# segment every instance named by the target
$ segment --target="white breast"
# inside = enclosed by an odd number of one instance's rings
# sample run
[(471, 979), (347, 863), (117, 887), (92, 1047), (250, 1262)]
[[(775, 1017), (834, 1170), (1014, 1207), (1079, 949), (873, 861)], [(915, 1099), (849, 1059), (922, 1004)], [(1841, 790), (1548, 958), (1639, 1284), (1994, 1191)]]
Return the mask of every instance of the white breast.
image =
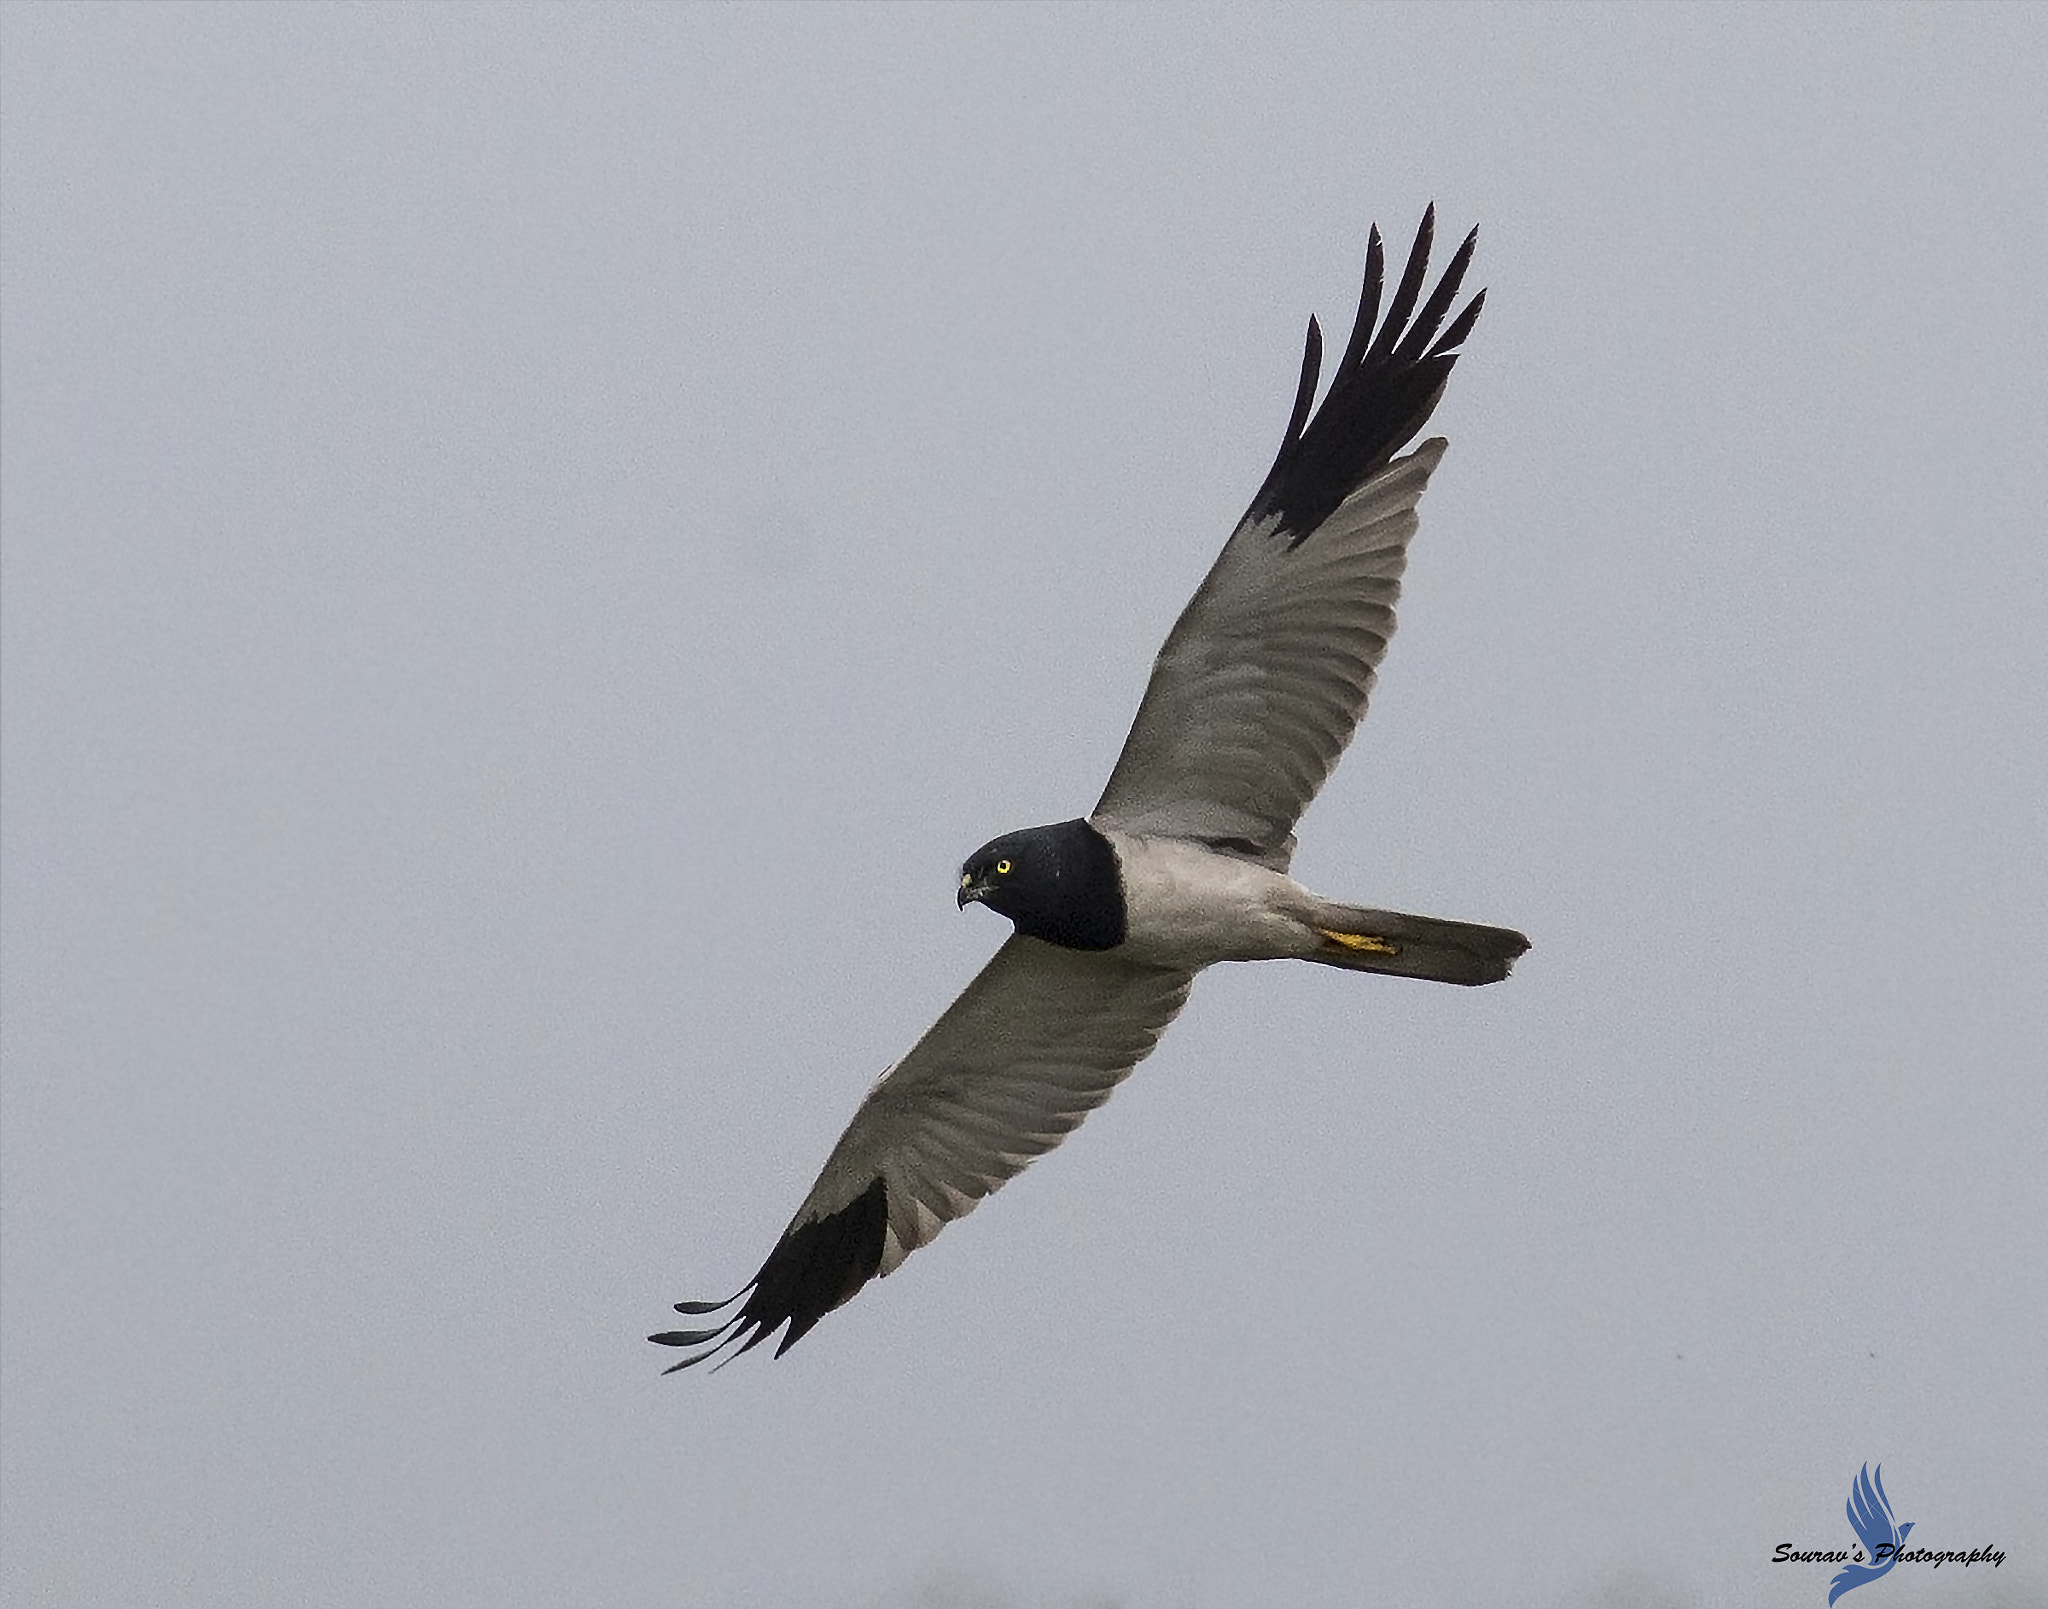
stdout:
[(1105, 830), (1120, 862), (1127, 913), (1127, 934), (1123, 954), (1167, 964), (1198, 967), (1222, 960), (1274, 959), (1301, 955), (1313, 944), (1302, 920), (1313, 898), (1290, 877), (1183, 839), (1140, 836)]

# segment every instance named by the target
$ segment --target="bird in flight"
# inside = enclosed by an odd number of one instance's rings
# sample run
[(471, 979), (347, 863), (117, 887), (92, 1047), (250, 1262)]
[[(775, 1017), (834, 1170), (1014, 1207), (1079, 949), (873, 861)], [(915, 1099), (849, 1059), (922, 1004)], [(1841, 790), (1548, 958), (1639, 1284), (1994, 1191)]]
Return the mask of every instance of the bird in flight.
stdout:
[(1013, 921), (1014, 932), (936, 1024), (869, 1091), (796, 1214), (752, 1280), (722, 1302), (677, 1302), (679, 1314), (723, 1320), (649, 1338), (690, 1352), (667, 1372), (746, 1352), (787, 1326), (775, 1355), (1070, 1133), (1155, 1046), (1201, 970), (1215, 962), (1287, 959), (1471, 986), (1501, 980), (1529, 942), (1516, 931), (1332, 902), (1288, 877), (1296, 821), (1325, 781), (1363, 714), (1388, 641), (1419, 500), (1447, 445), (1440, 437), (1401, 454), (1427, 424), (1484, 300), (1483, 290), (1446, 324), (1477, 242), (1474, 229), (1422, 301), (1435, 227), (1429, 208), (1382, 321), (1383, 245), (1372, 229), (1357, 320), (1314, 417), (1322, 335), (1312, 317), (1293, 411), (1271, 471), (1161, 648), (1134, 723), (1100, 800), (1089, 816), (998, 836), (965, 861), (957, 904), (982, 904)]

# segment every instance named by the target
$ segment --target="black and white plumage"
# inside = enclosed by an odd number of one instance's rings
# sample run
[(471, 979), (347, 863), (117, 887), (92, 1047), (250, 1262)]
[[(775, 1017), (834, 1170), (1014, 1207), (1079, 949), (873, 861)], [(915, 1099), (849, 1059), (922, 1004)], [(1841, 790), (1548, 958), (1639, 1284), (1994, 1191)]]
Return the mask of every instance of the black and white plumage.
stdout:
[(1156, 1044), (1203, 967), (1224, 960), (1291, 959), (1468, 985), (1499, 981), (1528, 942), (1516, 932), (1331, 902), (1288, 878), (1295, 822), (1323, 784), (1362, 716), (1388, 641), (1418, 502), (1447, 445), (1435, 438), (1396, 458), (1426, 425), (1485, 297), (1482, 291), (1445, 325), (1477, 241), (1468, 235), (1419, 311), (1435, 222), (1430, 208), (1382, 321), (1383, 245), (1372, 230), (1358, 318), (1320, 407), (1311, 415), (1322, 357), (1320, 327), (1311, 319), (1295, 405), (1276, 460), (1245, 515), (1164, 643), (1123, 751), (1090, 817), (997, 837), (965, 862), (957, 898), (1010, 916), (1017, 930), (924, 1037), (872, 1087), (783, 1236), (751, 1282), (724, 1302), (675, 1304), (686, 1315), (730, 1314), (714, 1325), (651, 1336), (662, 1345), (694, 1349), (674, 1369), (749, 1350), (786, 1325), (778, 1356), (873, 1277), (887, 1273), (1078, 1125)]

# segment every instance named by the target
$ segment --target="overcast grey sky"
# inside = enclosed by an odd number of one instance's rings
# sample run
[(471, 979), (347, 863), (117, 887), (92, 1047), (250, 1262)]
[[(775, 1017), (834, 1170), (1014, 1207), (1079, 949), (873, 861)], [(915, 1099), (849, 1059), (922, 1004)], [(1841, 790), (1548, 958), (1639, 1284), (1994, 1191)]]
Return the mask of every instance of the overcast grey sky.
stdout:
[[(1825, 1605), (1827, 1567), (1770, 1564), (1774, 1546), (1844, 1547), (1849, 1482), (1870, 1461), (1926, 1545), (2005, 1549), (2000, 1571), (1900, 1567), (1848, 1608), (2048, 1603), (2048, 808), (2048, 13), (2040, 9), (652, 10), (8, 7), (0, 15), (0, 515), (4, 515), (4, 1600), (28, 1606), (676, 1605), (680, 1608)], [(1303, 825), (1299, 874), (1330, 894), (1524, 928), (1535, 947), (1504, 986), (1467, 992), (1295, 966), (1214, 972), (1157, 1054), (1073, 1140), (777, 1361), (667, 1380), (643, 1334), (754, 1270), (869, 1081), (912, 1042), (1006, 930), (951, 899), (958, 859), (994, 832), (1085, 811), (1120, 744), (1156, 645), (1265, 471), (1290, 403), (1305, 316), (1346, 324), (1369, 223), (1403, 244), (1432, 197), (1451, 235), (1477, 222), (1487, 307), (1436, 421), (1453, 446), (1426, 499), (1397, 636), (1362, 736)]]

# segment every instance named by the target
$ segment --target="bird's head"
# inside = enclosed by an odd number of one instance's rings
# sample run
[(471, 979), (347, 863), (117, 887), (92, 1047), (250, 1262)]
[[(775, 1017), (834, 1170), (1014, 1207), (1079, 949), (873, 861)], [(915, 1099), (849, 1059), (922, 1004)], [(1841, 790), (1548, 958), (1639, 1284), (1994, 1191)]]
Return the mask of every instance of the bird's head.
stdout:
[(957, 894), (960, 909), (977, 902), (1011, 919), (1022, 933), (1071, 948), (1098, 950), (1121, 944), (1125, 935), (1125, 911), (1121, 878), (1115, 853), (1106, 839), (1085, 821), (1078, 820), (1006, 834), (980, 847), (962, 866)]
[(1033, 892), (1044, 879), (1044, 857), (1031, 842), (1031, 831), (1003, 835), (978, 849), (962, 865), (956, 904), (963, 909), (971, 903), (982, 903), (1014, 920), (1033, 903)]

